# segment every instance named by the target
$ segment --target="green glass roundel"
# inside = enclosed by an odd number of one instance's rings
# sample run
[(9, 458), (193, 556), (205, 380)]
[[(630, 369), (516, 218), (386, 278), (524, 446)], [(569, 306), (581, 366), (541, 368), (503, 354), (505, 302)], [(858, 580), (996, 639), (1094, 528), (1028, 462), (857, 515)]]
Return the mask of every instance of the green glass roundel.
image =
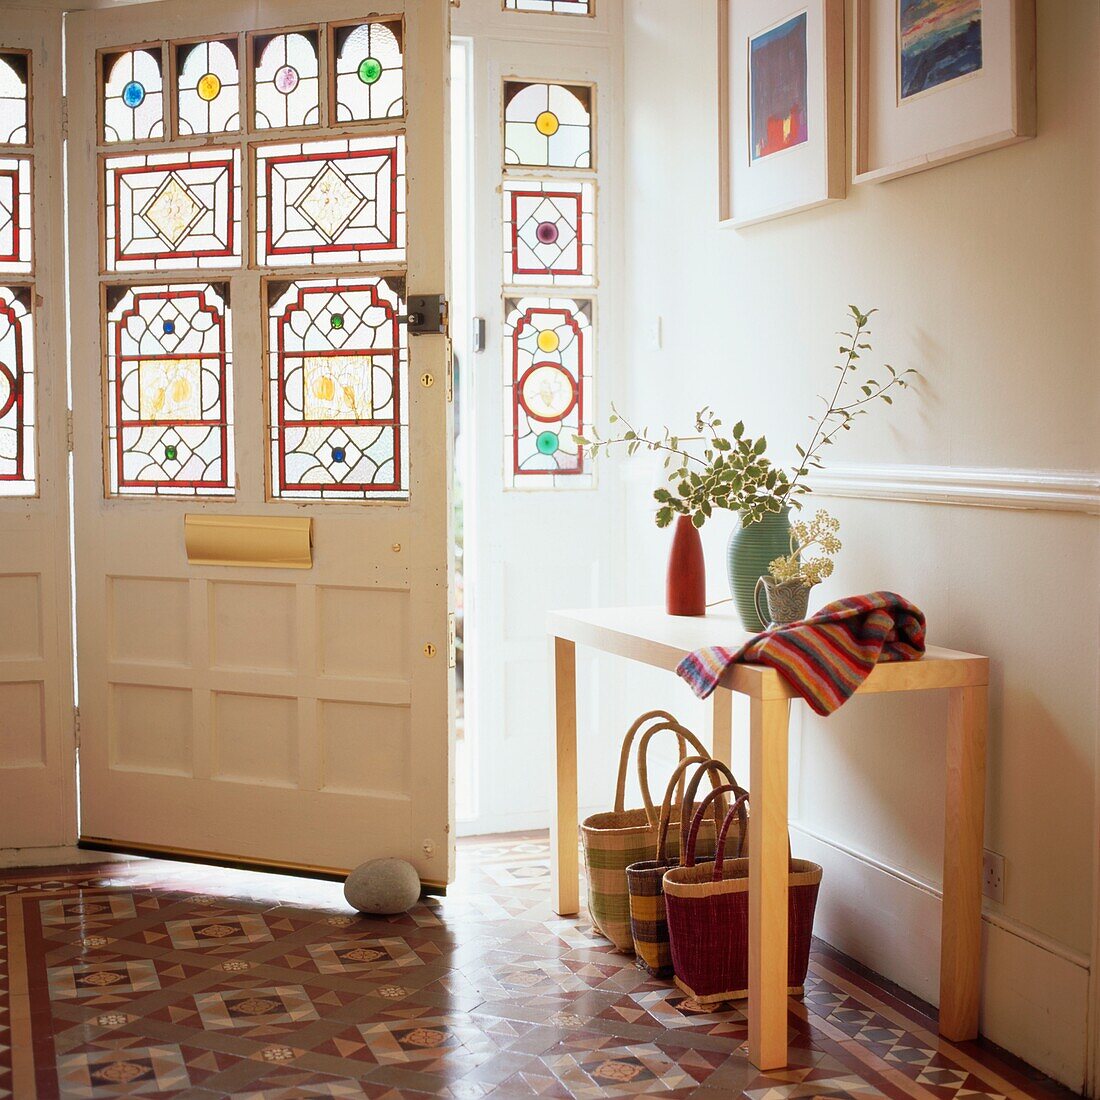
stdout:
[(164, 449), (165, 459), (169, 461), (175, 460), (177, 456), (177, 447), (172, 444), (167, 444)]
[(330, 315), (330, 325), (332, 329), (338, 330), (344, 328), (344, 316), (340, 313), (334, 313)]
[(539, 452), (545, 455), (552, 455), (559, 449), (559, 437), (555, 432), (549, 431), (544, 431), (537, 436), (536, 442), (536, 446)]
[(383, 66), (378, 60), (372, 57), (366, 57), (360, 63), (358, 69), (358, 76), (362, 83), (371, 85), (378, 81), (383, 71)]

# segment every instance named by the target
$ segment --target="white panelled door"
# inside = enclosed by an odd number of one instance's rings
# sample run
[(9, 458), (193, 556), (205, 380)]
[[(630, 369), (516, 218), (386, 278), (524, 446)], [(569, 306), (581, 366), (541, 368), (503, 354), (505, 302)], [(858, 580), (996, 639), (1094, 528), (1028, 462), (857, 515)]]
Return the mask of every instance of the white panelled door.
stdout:
[(57, 121), (61, 113), (61, 14), (5, 9), (0, 20), (0, 848), (70, 844), (75, 833), (75, 774), (70, 612), (66, 423), (64, 233), (61, 139)]
[(189, 0), (75, 14), (67, 33), (70, 128), (71, 267), (82, 833), (86, 842), (341, 871), (373, 856), (396, 855), (412, 861), (426, 883), (445, 884), (452, 870), (449, 471), (450, 409), (446, 335), (410, 332), (427, 312), (416, 298), (445, 293), (445, 197), (447, 0), (388, 3), (378, 17), (347, 0)]

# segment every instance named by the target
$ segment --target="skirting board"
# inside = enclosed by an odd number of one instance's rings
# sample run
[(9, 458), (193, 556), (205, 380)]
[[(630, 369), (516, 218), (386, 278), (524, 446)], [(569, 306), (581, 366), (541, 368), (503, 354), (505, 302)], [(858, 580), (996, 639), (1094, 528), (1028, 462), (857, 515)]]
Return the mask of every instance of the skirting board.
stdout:
[[(815, 920), (815, 935), (933, 1005), (938, 1002), (940, 898), (936, 892), (791, 824), (793, 854), (821, 864), (825, 872)], [(981, 1034), (1077, 1092), (1083, 1091), (1086, 1077), (1089, 977), (1088, 961), (1055, 944), (1043, 945), (1041, 937), (1015, 933), (1007, 922), (993, 922), (988, 915), (984, 918)]]

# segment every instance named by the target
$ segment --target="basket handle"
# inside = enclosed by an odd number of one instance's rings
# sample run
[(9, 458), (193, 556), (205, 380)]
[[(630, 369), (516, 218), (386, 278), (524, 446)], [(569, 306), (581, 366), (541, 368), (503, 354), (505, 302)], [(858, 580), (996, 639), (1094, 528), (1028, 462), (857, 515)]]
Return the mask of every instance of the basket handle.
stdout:
[(635, 720), (625, 736), (621, 751), (617, 779), (616, 793), (614, 806), (615, 812), (623, 812), (625, 805), (626, 772), (630, 757), (630, 750), (634, 739), (639, 729), (648, 722), (659, 720), (666, 724), (670, 723), (677, 724), (675, 718), (669, 712), (661, 710), (654, 710), (643, 714)]
[(670, 825), (674, 791), (678, 788), (682, 799), (685, 772), (691, 766), (709, 763), (709, 757), (696, 755), (683, 759), (678, 763), (669, 780), (659, 818), (659, 828), (655, 858), (658, 863), (667, 863), (667, 836)]
[[(648, 753), (650, 741), (655, 734), (666, 729), (672, 729), (677, 735), (680, 762), (686, 758), (688, 743), (696, 754), (709, 758), (709, 754), (697, 737), (685, 727), (674, 720), (668, 723), (662, 723), (652, 726), (643, 733), (638, 750), (638, 766), (639, 784), (648, 821), (651, 827), (657, 827), (657, 815), (654, 807), (649, 785), (648, 766)], [(683, 781), (681, 776), (681, 790)]]
[[(727, 765), (713, 758), (710, 762), (712, 766), (708, 769), (699, 768), (692, 776), (685, 791), (681, 808), (681, 859), (683, 859), (683, 846), (690, 830), (696, 795), (703, 775), (709, 770), (712, 789), (718, 786), (720, 782), (727, 782), (737, 788), (737, 781)], [(725, 806), (715, 808), (715, 825), (717, 830), (721, 823), (720, 817)]]
[(718, 882), (722, 880), (726, 841), (729, 828), (736, 816), (741, 824), (738, 847), (738, 858), (742, 854), (747, 830), (746, 823), (745, 805), (749, 798), (748, 792), (742, 790), (727, 813), (719, 832), (715, 856), (712, 880)]
[[(706, 807), (724, 794), (733, 794), (735, 799), (739, 799), (741, 795), (749, 793), (743, 788), (739, 787), (736, 779), (730, 783), (725, 783), (706, 792), (702, 802), (695, 807), (695, 812), (690, 825), (685, 834), (687, 840), (681, 839), (681, 864), (685, 867), (695, 867), (695, 847), (700, 829), (706, 816)], [(745, 807), (741, 805), (738, 819), (741, 823), (741, 834), (745, 833), (747, 827), (745, 815)], [(726, 818), (733, 812), (737, 803), (729, 807)], [(719, 834), (726, 823), (724, 821), (718, 829)], [(717, 814), (714, 819), (717, 823)]]

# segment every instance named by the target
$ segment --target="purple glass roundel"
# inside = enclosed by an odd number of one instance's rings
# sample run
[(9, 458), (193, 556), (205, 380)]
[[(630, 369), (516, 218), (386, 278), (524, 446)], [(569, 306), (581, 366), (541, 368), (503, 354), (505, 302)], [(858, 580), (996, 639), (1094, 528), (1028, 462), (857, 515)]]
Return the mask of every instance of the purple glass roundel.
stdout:
[(289, 95), (297, 86), (299, 82), (299, 73), (293, 66), (285, 65), (275, 72), (274, 82), (276, 89), (285, 95)]
[(559, 230), (556, 223), (548, 221), (544, 221), (539, 223), (536, 229), (536, 236), (539, 242), (545, 244), (552, 244), (557, 241), (559, 234)]

